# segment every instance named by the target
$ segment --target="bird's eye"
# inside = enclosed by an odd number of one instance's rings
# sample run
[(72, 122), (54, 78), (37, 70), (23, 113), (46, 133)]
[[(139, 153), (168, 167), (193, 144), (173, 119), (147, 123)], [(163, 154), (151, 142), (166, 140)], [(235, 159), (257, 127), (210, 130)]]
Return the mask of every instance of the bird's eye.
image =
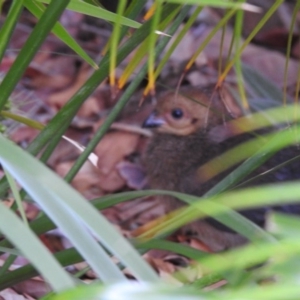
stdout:
[(173, 118), (178, 119), (182, 118), (183, 114), (183, 112), (180, 108), (176, 108), (172, 110), (171, 114)]

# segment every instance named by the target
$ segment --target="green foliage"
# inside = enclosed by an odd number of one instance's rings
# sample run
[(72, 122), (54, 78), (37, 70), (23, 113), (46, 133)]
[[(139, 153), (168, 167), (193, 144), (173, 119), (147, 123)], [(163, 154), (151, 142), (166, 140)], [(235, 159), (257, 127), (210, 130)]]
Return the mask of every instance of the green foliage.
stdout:
[[(0, 202), (0, 230), (5, 237), (0, 242), (0, 251), (9, 253), (10, 257), (0, 271), (0, 290), (39, 274), (43, 276), (57, 295), (49, 295), (46, 299), (113, 299), (114, 292), (123, 299), (221, 299), (296, 299), (300, 293), (297, 281), (300, 274), (299, 262), (299, 220), (277, 214), (270, 215), (268, 221), (270, 232), (263, 230), (237, 213), (233, 209), (300, 201), (300, 188), (298, 182), (244, 189), (237, 191), (228, 191), (234, 184), (238, 183), (270, 155), (287, 145), (295, 142), (295, 136), (289, 132), (283, 132), (260, 149), (242, 153), (244, 162), (202, 198), (166, 191), (148, 191), (121, 193), (107, 196), (88, 202), (66, 183), (72, 180), (128, 101), (146, 75), (154, 72), (154, 62), (170, 40), (190, 11), (190, 5), (197, 5), (200, 1), (167, 1), (166, 5), (156, 1), (160, 13), (142, 25), (135, 20), (146, 2), (133, 0), (129, 9), (119, 9), (124, 15), (111, 13), (90, 3), (77, 0), (44, 1), (14, 0), (0, 32), (0, 61), (3, 56), (24, 7), (40, 19), (11, 67), (0, 84), (0, 110), (7, 110), (7, 103), (20, 79), (47, 36), (51, 31), (95, 69), (93, 73), (69, 101), (43, 129), (25, 151), (0, 134), (0, 161), (7, 174), (0, 182), (0, 197), (4, 199), (10, 186), (17, 198), (23, 198), (27, 193), (46, 213), (27, 226), (9, 209)], [(85, 101), (109, 75), (116, 66), (149, 37), (151, 65), (143, 64), (102, 126), (93, 137), (64, 180), (58, 177), (44, 165), (74, 117)], [(190, 205), (167, 222), (153, 229), (153, 238), (128, 241), (97, 211), (134, 198), (160, 194), (174, 195)], [(213, 216), (219, 221), (236, 230), (251, 241), (249, 245), (217, 255), (202, 252), (183, 245), (179, 245), (163, 240), (168, 233), (190, 221), (207, 215)], [(110, 49), (97, 66), (58, 21), (59, 17), (66, 8), (116, 23), (117, 27), (110, 43)], [(252, 89), (257, 97), (267, 97), (274, 100), (266, 104), (249, 102), (256, 111), (280, 105), (285, 96), (265, 78), (250, 68), (239, 64), (240, 56), (254, 35), (283, 1), (275, 1), (273, 7), (241, 47), (237, 41), (238, 50), (227, 66), (227, 72), (236, 63), (240, 75)], [(150, 249), (170, 250), (195, 260), (196, 264), (175, 275), (179, 287), (159, 283), (158, 276), (139, 254)], [(52, 255), (36, 236), (59, 226), (75, 247)], [(66, 272), (63, 267), (83, 260), (87, 261), (102, 281), (90, 286), (80, 286), (73, 276)], [(199, 50), (199, 54), (218, 29), (226, 25), (228, 19), (238, 13), (245, 3), (216, 0), (202, 1), (202, 5), (225, 7), (229, 10)], [(156, 78), (173, 50), (193, 23), (188, 22), (161, 61)], [(31, 263), (17, 270), (6, 272), (20, 251)], [(123, 266), (128, 268), (140, 283), (133, 283), (126, 278), (122, 271)], [(222, 280), (225, 285), (217, 289), (205, 291), (203, 288)], [(128, 26), (136, 29), (126, 42), (120, 45), (120, 41), (128, 32)], [(24, 190), (19, 195), (12, 178), (16, 179)], [(162, 24), (166, 34), (160, 37), (155, 30), (161, 30)], [(40, 159), (34, 158), (42, 149), (46, 149)], [(240, 30), (235, 30), (235, 42), (240, 38)], [(119, 266), (112, 261), (112, 255), (120, 260)], [(277, 123), (276, 110), (271, 113)], [(241, 22), (242, 16), (238, 14), (236, 22)], [(17, 120), (24, 123), (24, 118)], [(195, 13), (191, 20), (197, 18)], [(191, 277), (196, 272), (197, 276)]]

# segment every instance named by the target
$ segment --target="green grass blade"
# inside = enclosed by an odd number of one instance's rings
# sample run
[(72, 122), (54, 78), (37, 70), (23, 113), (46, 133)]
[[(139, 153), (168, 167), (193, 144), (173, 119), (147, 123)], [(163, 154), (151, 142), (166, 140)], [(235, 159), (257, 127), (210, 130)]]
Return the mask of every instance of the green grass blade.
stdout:
[(75, 286), (74, 282), (71, 278), (61, 267), (51, 254), (42, 244), (32, 232), (20, 221), (18, 217), (0, 202), (1, 211), (0, 212), (1, 215), (0, 220), (0, 231), (7, 236), (11, 241), (14, 244), (20, 249), (26, 258), (28, 258), (41, 274), (49, 283), (55, 291), (59, 292), (63, 290), (71, 288)]
[[(20, 282), (38, 275), (38, 273), (36, 269), (31, 265), (27, 265), (0, 276), (0, 288), (1, 290), (14, 285)], [(83, 261), (83, 259), (80, 255), (74, 248), (71, 248), (54, 254), (54, 256), (57, 260), (62, 266), (68, 266), (72, 264), (78, 263)], [(17, 256), (20, 253), (16, 253)], [(14, 250), (9, 250), (12, 251)]]
[[(84, 60), (89, 64), (95, 69), (99, 69), (97, 65), (82, 48), (72, 37), (66, 30), (59, 22), (58, 22), (57, 21), (52, 30), (53, 33)], [(25, 0), (24, 4), (27, 9), (37, 18), (40, 19), (44, 12), (46, 8), (40, 3), (30, 0)]]
[(33, 58), (57, 20), (64, 10), (70, 0), (61, 0), (59, 1), (52, 1), (49, 5), (42, 17), (31, 33), (21, 51), (0, 85), (0, 110), (2, 110), (7, 101), (15, 87)]
[(14, 0), (11, 5), (10, 9), (5, 19), (5, 21), (1, 28), (0, 33), (0, 63), (2, 60), (8, 45), (14, 29), (21, 13), (23, 9), (23, 0)]
[(293, 215), (289, 215), (281, 213), (273, 213), (269, 216), (268, 221), (268, 228), (269, 226), (271, 232), (277, 236), (281, 237), (298, 239), (299, 234), (300, 222), (300, 218), (297, 216)]
[(55, 193), (47, 192), (48, 187), (40, 183), (38, 188), (37, 185), (36, 180), (28, 178), (24, 181), (24, 177), (22, 183), (27, 186), (33, 186), (26, 190), (36, 199), (42, 199), (37, 202), (42, 206), (49, 216), (57, 225), (74, 245), (103, 282), (108, 283), (119, 281), (125, 281), (126, 279), (122, 272), (118, 268), (115, 263), (111, 260), (109, 255), (104, 251), (90, 234), (84, 225), (76, 217), (69, 208), (63, 205), (63, 199), (59, 198)]
[[(98, 244), (83, 225), (71, 212), (68, 208), (63, 205), (63, 200), (56, 195), (44, 182), (39, 182), (37, 179), (38, 172), (34, 172), (30, 174), (24, 170), (26, 164), (24, 159), (23, 162), (15, 160), (15, 165), (7, 165), (26, 189), (29, 194), (34, 198), (49, 216), (62, 230), (71, 241), (75, 245), (82, 255), (93, 268), (95, 271), (104, 282), (112, 282), (126, 279), (123, 274), (111, 260), (109, 256)], [(4, 165), (8, 163), (5, 158), (9, 152), (9, 146), (7, 145), (6, 155), (3, 148), (1, 159), (3, 164)], [(47, 177), (47, 173), (40, 171), (39, 176)], [(31, 168), (35, 168), (33, 163)]]
[[(95, 6), (82, 1), (75, 0), (71, 0), (70, 4), (68, 5), (67, 9), (87, 15), (105, 20), (111, 22), (115, 23), (117, 19), (117, 15), (116, 14), (109, 11), (100, 7)], [(142, 25), (140, 23), (130, 19), (122, 16), (120, 20), (120, 21), (122, 25), (134, 28), (138, 28)], [(36, 0), (36, 1), (45, 3), (49, 4), (52, 0)]]
[[(0, 277), (8, 271), (10, 267), (13, 263), (17, 257), (18, 256), (14, 254), (10, 254), (3, 264), (0, 269)], [(5, 252), (8, 253), (10, 252)]]
[(255, 27), (247, 37), (243, 43), (238, 51), (236, 51), (233, 57), (227, 64), (225, 67), (225, 69), (218, 80), (223, 81), (226, 77), (228, 73), (231, 69), (232, 67), (235, 63), (240, 57), (245, 48), (247, 47), (250, 42), (254, 37), (270, 18), (277, 10), (279, 7), (284, 1), (285, 0), (276, 0), (263, 16), (261, 20), (257, 23)]
[(144, 242), (137, 242), (136, 245), (139, 249), (147, 249), (145, 250), (153, 249), (157, 249), (164, 250), (176, 253), (190, 258), (194, 260), (204, 259), (202, 258), (209, 256), (210, 254), (198, 250), (185, 245), (168, 241), (161, 240), (155, 239), (154, 239)]
[(117, 61), (116, 63), (117, 55), (117, 50), (120, 39), (121, 29), (121, 20), (123, 16), (126, 7), (127, 1), (125, 0), (120, 0), (117, 7), (117, 11), (115, 24), (111, 35), (110, 42), (110, 52), (109, 50), (110, 58), (110, 74), (109, 78), (111, 87), (115, 89), (115, 79), (116, 81), (115, 74), (116, 69)]
[(243, 3), (237, 3), (229, 1), (219, 0), (200, 0), (202, 1), (196, 0), (168, 0), (167, 2), (173, 3), (184, 4), (196, 5), (207, 6), (225, 8), (244, 9), (248, 8), (253, 10), (258, 11), (258, 7), (253, 6), (251, 5), (245, 6), (245, 4)]
[(4, 168), (5, 175), (7, 178), (11, 190), (15, 200), (20, 214), (23, 221), (26, 226), (29, 226), (24, 209), (22, 204), (22, 200), (18, 189), (16, 183), (8, 171)]
[[(111, 207), (119, 203), (146, 196), (149, 196), (149, 191), (133, 191), (131, 192), (127, 192), (116, 194), (109, 195), (98, 198), (91, 201), (91, 204), (96, 208), (101, 210), (106, 208)], [(39, 218), (30, 222), (30, 228), (38, 235), (49, 231), (56, 228), (56, 226), (51, 219), (44, 215)], [(6, 239), (0, 241), (0, 247), (9, 247), (10, 245)]]
[[(86, 225), (103, 244), (106, 248), (117, 256), (133, 273), (139, 280), (153, 281), (157, 280), (156, 274), (139, 255), (133, 247), (116, 231), (114, 227), (71, 187), (55, 174), (44, 166), (38, 161), (22, 150), (1, 136), (0, 137), (1, 146), (0, 151), (0, 158), (3, 164), (10, 172), (38, 202), (41, 206), (46, 208), (46, 213), (51, 213), (51, 217), (55, 218), (59, 213), (58, 209), (64, 210), (66, 208), (70, 215), (69, 222), (73, 220)], [(69, 227), (60, 227), (64, 231), (69, 230)], [(56, 203), (56, 212), (51, 210)], [(51, 194), (53, 203), (48, 203), (50, 199)], [(88, 260), (92, 260), (92, 258), (84, 257)], [(91, 254), (95, 257), (95, 251)], [(74, 240), (73, 234), (70, 238)], [(79, 230), (79, 224), (76, 229)]]

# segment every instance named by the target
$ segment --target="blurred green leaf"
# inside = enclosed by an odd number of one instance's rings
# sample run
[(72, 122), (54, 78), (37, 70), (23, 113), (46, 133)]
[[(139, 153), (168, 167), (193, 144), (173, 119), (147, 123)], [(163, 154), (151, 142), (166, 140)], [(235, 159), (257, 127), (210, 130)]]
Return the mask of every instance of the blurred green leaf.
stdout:
[(299, 238), (300, 230), (300, 220), (299, 216), (296, 215), (286, 214), (275, 212), (271, 212), (273, 213), (270, 213), (267, 219), (267, 227), (269, 231), (275, 235), (280, 238), (293, 238), (297, 239)]
[(200, 2), (197, 0), (168, 0), (168, 2), (173, 3), (187, 4), (194, 5), (208, 6), (215, 7), (227, 8), (246, 9), (251, 9), (257, 12), (260, 9), (256, 6), (252, 5), (245, 5), (245, 3), (238, 3), (230, 2), (222, 0), (201, 0), (201, 2)]
[[(81, 47), (72, 37), (66, 30), (59, 22), (58, 23), (57, 21), (52, 30), (53, 33), (84, 60), (89, 64), (95, 69), (99, 69), (97, 65)], [(24, 0), (24, 4), (25, 6), (36, 18), (40, 19), (46, 9), (42, 4), (32, 0)]]
[(111, 300), (116, 299), (129, 300), (138, 300), (143, 299), (147, 300), (156, 299), (163, 299), (168, 300), (170, 299), (179, 300), (183, 299), (188, 300), (196, 300), (207, 299), (201, 297), (201, 292), (194, 290), (186, 288), (176, 288), (171, 285), (165, 285), (161, 284), (153, 285), (149, 283), (139, 283), (131, 281), (125, 284), (118, 284), (109, 286), (105, 286), (95, 285), (87, 287), (79, 287), (75, 289), (48, 298), (48, 297), (43, 300), (64, 300), (77, 298), (75, 299), (79, 300), (88, 299)]
[(19, 182), (33, 198), (46, 212), (74, 244), (99, 275), (107, 281), (112, 281), (121, 280), (123, 276), (108, 256), (88, 233), (87, 227), (103, 244), (106, 248), (117, 256), (133, 273), (138, 279), (152, 281), (158, 280), (155, 274), (126, 239), (122, 237), (106, 219), (99, 213), (83, 198), (63, 180), (27, 153), (0, 135), (0, 141), (2, 145), (0, 149), (0, 160), (3, 165)]
[(62, 0), (58, 1), (52, 1), (47, 8), (44, 13), (40, 20), (32, 31), (25, 44), (6, 75), (0, 84), (0, 110), (4, 110), (3, 109), (6, 103), (18, 82), (21, 78), (34, 56), (37, 52), (45, 39), (68, 4), (70, 0)]
[[(116, 22), (117, 18), (117, 14), (114, 13), (100, 7), (95, 6), (82, 1), (76, 0), (71, 0), (70, 4), (68, 5), (67, 9), (83, 14), (91, 16), (112, 22)], [(120, 22), (122, 25), (134, 28), (138, 28), (142, 25), (141, 24), (135, 21), (122, 16), (121, 17)], [(45, 3), (49, 4), (52, 0), (34, 0), (36, 1)]]
[(73, 280), (56, 261), (51, 254), (37, 238), (12, 211), (5, 207), (5, 205), (0, 202), (1, 211), (0, 212), (0, 231), (7, 236), (15, 246), (19, 248), (24, 255), (46, 279), (53, 289), (58, 292), (75, 286), (75, 282)]
[(4, 172), (10, 186), (12, 193), (17, 205), (18, 209), (19, 212), (25, 225), (28, 227), (29, 226), (24, 209), (18, 188), (16, 183), (8, 171), (4, 168)]
[[(8, 45), (14, 29), (16, 25), (20, 15), (23, 9), (23, 0), (13, 0), (10, 9), (0, 30), (0, 63), (2, 60)], [(0, 5), (1, 7), (1, 2)]]

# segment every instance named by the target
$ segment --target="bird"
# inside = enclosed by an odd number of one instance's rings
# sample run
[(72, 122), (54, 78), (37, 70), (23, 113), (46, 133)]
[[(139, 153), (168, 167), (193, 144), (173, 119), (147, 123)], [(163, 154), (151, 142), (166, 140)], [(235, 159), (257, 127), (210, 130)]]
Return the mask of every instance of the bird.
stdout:
[[(153, 134), (149, 141), (142, 159), (150, 189), (174, 191), (197, 196), (202, 196), (233, 170), (233, 167), (207, 180), (200, 180), (198, 169), (203, 165), (230, 149), (253, 138), (259, 134), (271, 132), (276, 129), (269, 128), (254, 132), (246, 132), (239, 135), (230, 134), (230, 130), (226, 126), (233, 120), (238, 120), (245, 115), (244, 111), (231, 95), (229, 88), (225, 85), (217, 89), (215, 84), (205, 86), (193, 87), (183, 87), (176, 91), (167, 91), (158, 97), (156, 106), (144, 122), (143, 127), (151, 129)], [(205, 218), (193, 222), (183, 227), (184, 231), (196, 237), (212, 252), (219, 252), (246, 244), (247, 239), (228, 227), (211, 218)], [(250, 182), (247, 186), (253, 186), (268, 183), (291, 180), (300, 179), (300, 172), (296, 164), (288, 164), (277, 170)], [(240, 211), (242, 215), (261, 227), (265, 226), (267, 212), (271, 209), (294, 214), (300, 214), (300, 206), (295, 204), (278, 206), (247, 209)], [(292, 146), (278, 152), (250, 175), (252, 176), (260, 174), (285, 161), (300, 154), (298, 146)], [(173, 197), (164, 195), (158, 197), (167, 213), (182, 207), (185, 203)]]

